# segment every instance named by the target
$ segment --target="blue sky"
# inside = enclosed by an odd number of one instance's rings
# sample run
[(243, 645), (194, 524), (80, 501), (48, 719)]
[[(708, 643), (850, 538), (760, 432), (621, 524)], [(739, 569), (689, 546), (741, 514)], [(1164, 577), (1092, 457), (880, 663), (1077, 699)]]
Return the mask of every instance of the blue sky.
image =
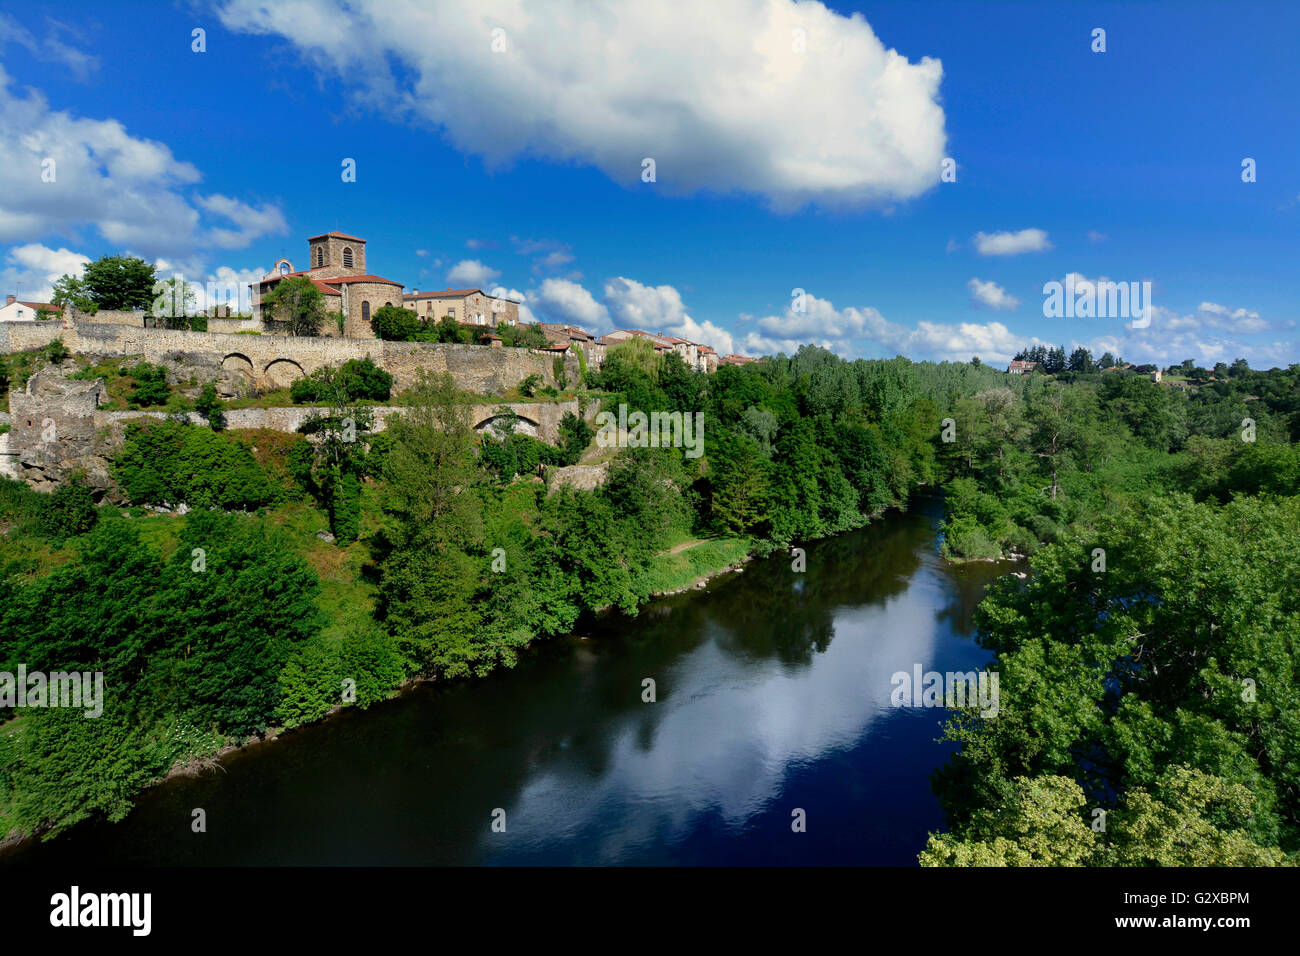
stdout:
[[(385, 2), (36, 3), (0, 15), (0, 286), (34, 298), (89, 257), (129, 250), (193, 280), (248, 281), (284, 255), (304, 269), (306, 236), (336, 229), (366, 237), (369, 270), (421, 290), (474, 284), (521, 294), (529, 315), (603, 330), (632, 326), (682, 335), (753, 355), (816, 341), (846, 356), (1000, 360), (1036, 341), (1110, 349), (1131, 361), (1248, 361), (1259, 368), (1296, 362), (1300, 157), (1295, 48), (1300, 8), (1290, 4), (793, 3), (786, 0), (633, 3)], [(1044, 317), (1044, 283), (1067, 276), (1152, 283), (1152, 319)], [(56, 158), (56, 182), (41, 182), (42, 160)], [(956, 182), (940, 182), (945, 157), (956, 160)], [(643, 158), (655, 158), (656, 182), (641, 181)], [(343, 159), (356, 160), (356, 182), (341, 178)], [(193, 52), (193, 29), (205, 29), (206, 52)], [(1242, 182), (1243, 159), (1255, 160), (1256, 181)], [(1104, 28), (1106, 52), (1093, 52), (1093, 29)]]

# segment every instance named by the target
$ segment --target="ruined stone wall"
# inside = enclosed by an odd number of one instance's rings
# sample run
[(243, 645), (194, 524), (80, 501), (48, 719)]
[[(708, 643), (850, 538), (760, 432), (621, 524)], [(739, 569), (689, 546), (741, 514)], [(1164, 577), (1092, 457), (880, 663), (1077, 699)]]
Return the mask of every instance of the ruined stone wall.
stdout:
[[(0, 322), (0, 351), (12, 352), (41, 347), (59, 337), (72, 353), (123, 356), (141, 355), (149, 362), (219, 368), (244, 375), (254, 387), (266, 389), (282, 388), (295, 379), (326, 365), (337, 366), (350, 359), (370, 357), (393, 375), (397, 391), (412, 386), (421, 368), (436, 373), (449, 372), (460, 389), (499, 396), (531, 374), (539, 374), (545, 384), (555, 385), (551, 355), (530, 350), (436, 343), (387, 342), (376, 339), (229, 334), (108, 325), (78, 325), (71, 329), (62, 328), (58, 322)], [(570, 354), (565, 360), (570, 381), (577, 381), (577, 359)]]
[[(168, 413), (157, 411), (109, 411), (98, 407), (108, 398), (102, 380), (83, 381), (66, 378), (67, 370), (50, 368), (33, 375), (25, 389), (10, 391), (10, 432), (0, 436), (0, 473), (23, 479), (36, 489), (50, 491), (75, 472), (82, 472), (96, 495), (117, 496), (109, 464), (124, 439), (126, 422), (142, 418), (168, 419)], [(520, 417), (519, 431), (553, 444), (559, 442), (559, 425), (565, 413), (580, 413), (577, 400), (559, 403), (488, 403), (471, 405), (467, 408), (470, 424), (478, 431), (494, 428), (503, 404)], [(236, 409), (225, 412), (228, 429), (266, 428), (294, 434), (310, 415), (321, 410), (300, 406)], [(407, 407), (375, 407), (375, 431), (382, 431), (389, 417), (407, 414)], [(191, 425), (207, 427), (207, 420), (193, 411), (186, 416)]]
[(74, 472), (83, 472), (92, 488), (103, 490), (112, 484), (108, 465), (112, 446), (96, 420), (97, 407), (108, 398), (103, 380), (81, 381), (68, 379), (60, 371), (44, 370), (31, 376), (25, 388), (10, 391), (10, 415), (9, 452), (16, 455), (21, 477), (37, 490), (51, 490)]

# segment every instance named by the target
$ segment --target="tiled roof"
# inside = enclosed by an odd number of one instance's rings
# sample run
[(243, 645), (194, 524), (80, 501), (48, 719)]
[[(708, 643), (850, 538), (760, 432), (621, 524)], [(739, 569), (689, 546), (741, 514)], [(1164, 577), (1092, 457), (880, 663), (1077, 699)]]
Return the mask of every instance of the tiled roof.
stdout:
[(322, 280), (331, 284), (347, 284), (361, 282), (383, 283), (402, 287), (401, 283), (371, 274), (354, 275), (332, 277)]
[(431, 292), (426, 292), (404, 295), (403, 298), (407, 300), (462, 297), (475, 293), (482, 294), (483, 290), (475, 288), (471, 289), (450, 289)]
[(285, 278), (298, 277), (307, 277), (318, 290), (327, 295), (341, 295), (341, 290), (323, 280), (318, 279), (305, 272), (297, 272), (281, 275), (275, 275), (266, 277), (257, 283), (261, 286), (272, 285)]
[(333, 237), (358, 242), (365, 243), (367, 240), (358, 237), (338, 232), (328, 232), (317, 236), (309, 237), (309, 242), (318, 239)]

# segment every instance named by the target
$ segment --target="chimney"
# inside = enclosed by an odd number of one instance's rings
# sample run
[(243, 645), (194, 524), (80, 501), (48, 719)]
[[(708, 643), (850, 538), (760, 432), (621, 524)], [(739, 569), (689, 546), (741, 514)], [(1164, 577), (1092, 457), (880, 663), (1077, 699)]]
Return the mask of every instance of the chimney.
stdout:
[(13, 304), (16, 300), (16, 295), (7, 295), (5, 305), (7, 306)]

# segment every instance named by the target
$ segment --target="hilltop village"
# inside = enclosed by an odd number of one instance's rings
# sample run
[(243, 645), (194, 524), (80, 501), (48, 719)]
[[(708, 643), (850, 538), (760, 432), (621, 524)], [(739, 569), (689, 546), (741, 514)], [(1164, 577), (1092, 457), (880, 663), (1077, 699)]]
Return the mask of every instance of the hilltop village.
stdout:
[[(720, 356), (712, 347), (679, 337), (635, 329), (618, 329), (600, 337), (578, 326), (556, 323), (520, 324), (520, 303), (479, 288), (406, 291), (402, 283), (368, 271), (366, 239), (337, 231), (308, 238), (308, 269), (299, 270), (285, 257), (249, 288), (247, 313), (217, 306), (185, 316), (184, 310), (83, 308), (68, 300), (56, 304), (8, 298), (0, 313), (0, 352), (28, 355), (52, 348), (69, 353), (82, 367), (57, 362), (35, 369), (11, 392), (0, 435), (0, 474), (23, 478), (32, 487), (49, 491), (75, 472), (85, 476), (98, 495), (112, 490), (109, 462), (127, 421), (143, 416), (166, 417), (165, 411), (138, 411), (112, 399), (113, 376), (95, 377), (87, 369), (112, 366), (122, 373), (127, 360), (161, 368), (170, 384), (194, 398), (209, 383), (218, 399), (237, 405), (224, 413), (231, 427), (298, 431), (311, 408), (267, 403), (302, 380), (351, 363), (370, 362), (392, 378), (394, 393), (411, 387), (422, 372), (449, 374), (459, 390), (482, 398), (470, 408), (475, 428), (495, 428), (508, 406), (512, 428), (553, 443), (563, 415), (580, 410), (572, 389), (589, 369), (599, 371), (610, 348), (634, 338), (647, 342), (656, 356), (676, 354), (689, 369), (706, 374), (722, 364), (744, 364), (754, 360), (740, 355)], [(294, 326), (291, 314), (307, 287), (319, 295), (317, 313), (325, 318), (308, 331)], [(201, 414), (183, 410), (170, 413), (203, 424)], [(293, 280), (293, 298), (276, 290)], [(387, 409), (377, 413), (381, 429)]]

